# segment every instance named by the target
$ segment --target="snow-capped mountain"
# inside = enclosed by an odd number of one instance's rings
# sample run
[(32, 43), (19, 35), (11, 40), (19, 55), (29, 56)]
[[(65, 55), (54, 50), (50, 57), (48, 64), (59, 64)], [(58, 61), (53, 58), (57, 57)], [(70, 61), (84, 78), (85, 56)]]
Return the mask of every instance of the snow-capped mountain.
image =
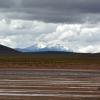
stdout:
[(43, 46), (45, 47), (40, 47), (37, 45), (32, 45), (32, 46), (22, 49), (16, 49), (23, 52), (36, 52), (49, 51), (67, 51), (65, 47), (64, 49), (64, 47), (60, 45), (52, 46), (45, 46), (47, 47)]

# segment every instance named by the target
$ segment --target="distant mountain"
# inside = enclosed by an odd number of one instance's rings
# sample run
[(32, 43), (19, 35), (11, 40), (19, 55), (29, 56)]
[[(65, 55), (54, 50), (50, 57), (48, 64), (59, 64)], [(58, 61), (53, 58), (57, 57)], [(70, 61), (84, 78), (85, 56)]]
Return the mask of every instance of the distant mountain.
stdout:
[(23, 52), (32, 52), (39, 51), (39, 47), (38, 49), (36, 45), (34, 45), (23, 49), (19, 48), (16, 48), (16, 50)]
[(16, 54), (20, 53), (20, 52), (11, 48), (7, 47), (3, 45), (0, 45), (0, 55), (2, 55), (6, 54), (4, 55), (9, 54)]
[(34, 45), (27, 48), (21, 49), (18, 48), (17, 50), (24, 52), (40, 52), (53, 51), (59, 51), (57, 52), (62, 51), (66, 51), (66, 49), (61, 46), (57, 45), (59, 46), (53, 47), (49, 47), (39, 48), (38, 46)]

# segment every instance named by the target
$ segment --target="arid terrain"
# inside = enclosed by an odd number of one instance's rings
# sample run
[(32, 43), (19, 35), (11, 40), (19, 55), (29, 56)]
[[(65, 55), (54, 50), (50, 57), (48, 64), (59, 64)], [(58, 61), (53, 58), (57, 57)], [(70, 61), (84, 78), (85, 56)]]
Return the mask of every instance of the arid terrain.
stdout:
[(90, 100), (88, 99), (95, 100), (100, 100), (100, 63), (99, 58), (100, 60), (99, 53), (98, 55), (94, 54), (22, 54), (18, 55), (1, 55), (0, 58), (0, 100)]
[(90, 100), (88, 99), (95, 100), (100, 100), (100, 71), (96, 71), (90, 70), (91, 71), (81, 70), (76, 70), (58, 69), (25, 69), (21, 68), (23, 69), (1, 69), (0, 72), (0, 100)]
[(72, 54), (63, 53), (65, 54), (22, 54), (16, 55), (18, 54), (12, 55), (1, 55), (0, 58), (0, 68), (30, 68), (35, 69), (33, 68), (40, 69), (49, 69), (47, 68), (56, 69), (64, 69), (62, 68), (67, 69), (87, 69), (91, 70), (89, 69), (99, 70), (100, 68), (100, 54), (76, 54), (70, 53)]

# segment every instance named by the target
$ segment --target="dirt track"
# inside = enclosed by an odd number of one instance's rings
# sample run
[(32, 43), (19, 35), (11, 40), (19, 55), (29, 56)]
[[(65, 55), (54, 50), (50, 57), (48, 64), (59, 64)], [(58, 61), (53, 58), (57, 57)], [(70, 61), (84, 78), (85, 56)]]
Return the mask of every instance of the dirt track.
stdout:
[(40, 69), (42, 70), (36, 69), (19, 69), (21, 70), (15, 69), (0, 69), (0, 100), (67, 100), (90, 100), (88, 99), (95, 100), (100, 100), (100, 71), (94, 70), (96, 71), (90, 70), (91, 71), (81, 70), (76, 70), (58, 69)]

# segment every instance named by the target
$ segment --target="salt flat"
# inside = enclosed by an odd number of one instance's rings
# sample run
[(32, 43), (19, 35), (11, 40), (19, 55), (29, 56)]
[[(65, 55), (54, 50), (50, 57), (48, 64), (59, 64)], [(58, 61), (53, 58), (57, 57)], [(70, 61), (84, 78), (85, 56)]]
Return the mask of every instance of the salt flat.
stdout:
[(0, 69), (0, 99), (3, 100), (67, 100), (90, 100), (88, 99), (95, 100), (100, 100), (100, 71), (96, 70), (76, 70), (58, 69)]

